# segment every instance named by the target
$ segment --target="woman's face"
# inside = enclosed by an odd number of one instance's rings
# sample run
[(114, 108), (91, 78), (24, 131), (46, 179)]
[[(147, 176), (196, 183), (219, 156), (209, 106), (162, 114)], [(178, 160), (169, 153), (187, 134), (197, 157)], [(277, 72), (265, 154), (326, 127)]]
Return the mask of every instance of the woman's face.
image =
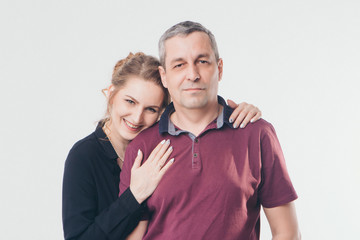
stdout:
[(128, 79), (126, 84), (116, 94), (113, 99), (112, 105), (110, 109), (110, 120), (111, 118), (110, 126), (112, 138), (116, 137), (128, 141), (134, 139), (141, 131), (153, 125), (158, 119), (161, 112), (161, 106), (164, 98), (164, 94), (161, 87), (150, 81), (146, 81), (139, 77), (132, 77)]

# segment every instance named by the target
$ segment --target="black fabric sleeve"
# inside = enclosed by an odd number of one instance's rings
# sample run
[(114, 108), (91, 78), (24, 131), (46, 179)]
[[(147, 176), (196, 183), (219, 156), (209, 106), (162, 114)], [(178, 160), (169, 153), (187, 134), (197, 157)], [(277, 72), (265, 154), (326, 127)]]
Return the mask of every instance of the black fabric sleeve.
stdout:
[(144, 210), (144, 205), (140, 205), (136, 200), (130, 190), (128, 189), (108, 207), (98, 213), (97, 196), (96, 184), (92, 176), (92, 165), (82, 161), (84, 156), (79, 156), (79, 154), (70, 152), (65, 165), (63, 184), (63, 220), (64, 236), (66, 240), (115, 240), (124, 239), (137, 225)]

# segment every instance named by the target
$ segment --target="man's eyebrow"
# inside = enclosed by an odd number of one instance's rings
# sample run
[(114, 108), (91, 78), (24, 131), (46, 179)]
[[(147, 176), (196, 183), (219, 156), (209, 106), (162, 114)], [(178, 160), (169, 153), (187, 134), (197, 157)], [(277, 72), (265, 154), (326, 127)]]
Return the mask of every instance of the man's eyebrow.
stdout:
[[(210, 58), (210, 54), (206, 53), (202, 53), (204, 54), (199, 54), (196, 58), (196, 59), (203, 58)], [(172, 64), (176, 62), (180, 62), (185, 60), (181, 57), (177, 58), (176, 58), (170, 61), (171, 65)]]
[(197, 59), (202, 58), (208, 58), (211, 56), (207, 53), (203, 53), (205, 54), (199, 54), (197, 57)]
[(181, 57), (173, 59), (170, 61), (171, 64), (177, 62), (183, 61), (185, 60)]

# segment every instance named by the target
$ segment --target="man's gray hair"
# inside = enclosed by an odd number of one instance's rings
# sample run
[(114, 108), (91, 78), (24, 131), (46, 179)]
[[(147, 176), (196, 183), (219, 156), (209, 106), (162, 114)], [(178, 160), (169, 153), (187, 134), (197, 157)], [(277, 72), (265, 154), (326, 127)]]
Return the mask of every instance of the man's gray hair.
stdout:
[(217, 62), (219, 59), (219, 55), (216, 41), (214, 35), (206, 28), (199, 23), (190, 21), (185, 21), (177, 24), (168, 29), (161, 37), (159, 41), (158, 48), (159, 46), (159, 56), (161, 65), (165, 68), (165, 60), (166, 54), (165, 45), (165, 41), (175, 36), (183, 36), (185, 37), (194, 32), (203, 32), (207, 34), (210, 40), (211, 46), (215, 56)]

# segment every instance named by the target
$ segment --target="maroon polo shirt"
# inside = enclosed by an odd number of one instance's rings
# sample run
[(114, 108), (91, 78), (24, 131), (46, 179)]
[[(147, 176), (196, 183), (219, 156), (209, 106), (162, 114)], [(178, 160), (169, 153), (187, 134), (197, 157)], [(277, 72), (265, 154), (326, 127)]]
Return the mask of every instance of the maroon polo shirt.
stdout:
[(271, 124), (262, 119), (242, 129), (234, 129), (228, 120), (232, 111), (220, 96), (219, 103), (224, 106), (222, 113), (197, 137), (190, 133), (177, 128), (172, 123), (169, 117), (174, 110), (173, 104), (169, 105), (162, 116), (160, 121), (152, 127), (144, 131), (130, 143), (126, 150), (125, 161), (121, 174), (120, 187), (120, 192), (124, 192), (129, 186), (131, 169), (138, 150), (143, 150), (145, 160), (162, 139), (169, 139), (174, 149), (169, 159), (174, 157), (175, 161), (164, 176), (154, 193), (147, 201), (149, 222), (148, 229), (143, 239), (162, 239), (166, 240), (177, 239), (205, 239), (210, 240), (227, 239), (259, 239), (260, 225), (260, 205), (269, 208), (278, 206), (294, 201), (298, 197), (289, 178), (281, 148), (274, 129)]

